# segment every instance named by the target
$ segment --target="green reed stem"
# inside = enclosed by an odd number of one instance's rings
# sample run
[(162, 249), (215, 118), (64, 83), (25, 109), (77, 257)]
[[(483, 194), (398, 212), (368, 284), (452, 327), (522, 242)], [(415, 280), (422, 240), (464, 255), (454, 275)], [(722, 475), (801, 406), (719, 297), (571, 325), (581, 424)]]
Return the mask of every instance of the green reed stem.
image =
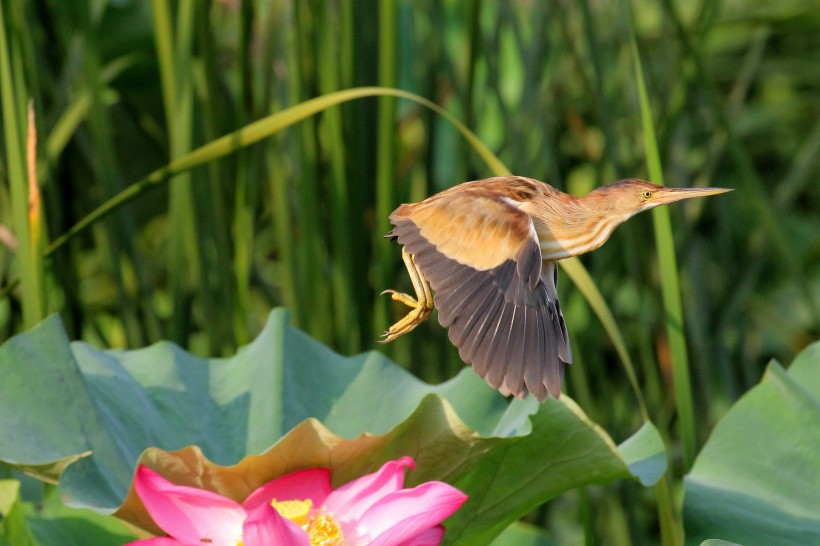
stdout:
[[(659, 207), (653, 210), (653, 218), (661, 279), (661, 285), (666, 327), (672, 361), (673, 383), (678, 420), (678, 432), (680, 437), (683, 467), (688, 470), (693, 462), (695, 453), (695, 424), (687, 354), (679, 282), (668, 208)], [(658, 184), (663, 184), (663, 176), (648, 96), (634, 30), (630, 30), (630, 44), (636, 75), (636, 85), (638, 90), (648, 173), (650, 178)], [(662, 542), (666, 546), (680, 546), (683, 542), (683, 532), (678, 510), (672, 493), (672, 479), (669, 472), (654, 487), (658, 504), (658, 512)]]
[[(172, 27), (171, 8), (166, 0), (154, 0), (155, 38), (162, 81), (163, 95), (171, 158), (179, 157), (190, 150), (193, 109), (193, 90), (191, 72), (194, 10), (196, 4), (191, 0), (183, 0), (177, 5), (176, 27)], [(169, 211), (169, 274), (172, 298), (172, 315), (170, 337), (175, 342), (186, 345), (189, 311), (187, 294), (201, 278), (199, 268), (200, 264), (195, 237), (195, 209), (190, 177), (186, 175), (172, 182), (170, 190)]]
[[(351, 186), (346, 175), (346, 161), (341, 110), (333, 107), (322, 114), (325, 128), (330, 166), (330, 208), (329, 213), (331, 246), (331, 286), (333, 297), (333, 323), (336, 345), (345, 353), (354, 353), (360, 350), (362, 329), (359, 325), (359, 311), (362, 301), (355, 296), (359, 289), (359, 278), (354, 274), (356, 250), (353, 237), (354, 229), (351, 214)], [(319, 90), (323, 95), (339, 90), (340, 83), (339, 45), (343, 39), (343, 32), (338, 25), (330, 24), (327, 19), (334, 16), (329, 5), (319, 15), (318, 27), (326, 29), (319, 38), (319, 59), (318, 74)]]
[[(388, 216), (397, 205), (395, 197), (395, 125), (396, 101), (391, 97), (384, 97), (379, 100), (377, 134), (378, 149), (376, 171), (376, 231), (374, 235), (374, 270), (373, 275), (376, 286), (387, 286), (391, 277), (393, 250), (389, 245), (381, 244), (383, 235), (391, 229)], [(396, 80), (396, 0), (386, 0), (379, 3), (379, 84), (383, 87), (394, 87)], [(381, 333), (388, 322), (388, 298), (378, 298), (374, 303), (373, 316), (374, 332)]]
[[(13, 226), (17, 239), (17, 265), (22, 295), (23, 324), (25, 328), (31, 328), (44, 317), (46, 310), (42, 247), (42, 242), (45, 232), (33, 161), (31, 161), (31, 174), (27, 165), (27, 156), (37, 151), (26, 145), (29, 123), (33, 124), (35, 118), (28, 119), (25, 96), (26, 89), (19, 51), (15, 47), (15, 26), (7, 24), (2, 4), (0, 4), (0, 98), (4, 123), (3, 128), (6, 151), (6, 166), (10, 186)], [(6, 34), (7, 29), (11, 31), (11, 35)]]
[[(683, 469), (688, 470), (693, 463), (696, 450), (695, 422), (689, 370), (679, 278), (668, 207), (658, 207), (652, 211), (660, 271), (663, 305), (666, 318), (665, 322), (671, 353), (675, 400), (678, 417), (678, 424), (682, 450)], [(636, 71), (636, 84), (638, 89), (648, 172), (650, 178), (657, 184), (663, 184), (663, 175), (650, 105), (635, 36), (632, 33), (630, 42)]]

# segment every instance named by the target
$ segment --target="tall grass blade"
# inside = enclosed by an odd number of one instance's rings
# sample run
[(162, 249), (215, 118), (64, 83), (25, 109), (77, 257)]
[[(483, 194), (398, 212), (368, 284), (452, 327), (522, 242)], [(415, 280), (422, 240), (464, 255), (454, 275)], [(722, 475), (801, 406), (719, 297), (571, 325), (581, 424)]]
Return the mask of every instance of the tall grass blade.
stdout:
[[(191, 146), (191, 129), (193, 110), (193, 97), (191, 73), (194, 1), (183, 0), (177, 5), (176, 31), (172, 30), (171, 6), (164, 0), (154, 0), (155, 36), (163, 88), (163, 95), (171, 158), (179, 157), (189, 151)], [(187, 294), (201, 279), (195, 235), (195, 211), (190, 176), (186, 174), (171, 182), (169, 208), (169, 273), (172, 301), (172, 317), (169, 338), (183, 346), (187, 345), (187, 333), (190, 313)]]
[[(25, 90), (23, 71), (19, 63), (19, 55), (14, 52), (14, 35), (7, 35), (7, 29), (14, 33), (15, 28), (6, 22), (3, 5), (0, 3), (0, 101), (2, 105), (4, 139), (6, 151), (6, 166), (10, 187), (13, 228), (18, 242), (16, 261), (22, 296), (23, 324), (27, 329), (32, 327), (45, 316), (42, 259), (39, 243), (42, 233), (41, 216), (38, 212), (34, 223), (29, 211), (38, 211), (40, 202), (35, 173), (27, 174), (26, 157), (33, 152), (27, 144), (27, 117), (24, 97), (19, 94)], [(33, 190), (29, 176), (34, 177)], [(29, 209), (33, 203), (36, 209)]]
[(27, 133), (26, 156), (28, 179), (28, 209), (27, 218), (29, 230), (28, 251), (31, 272), (34, 277), (31, 281), (36, 288), (33, 292), (35, 310), (39, 312), (38, 321), (45, 317), (47, 309), (47, 298), (45, 288), (45, 272), (43, 251), (45, 247), (46, 226), (41, 194), (37, 176), (37, 133), (34, 106), (33, 101), (29, 100), (27, 108)]
[(464, 126), (457, 118), (434, 103), (422, 97), (402, 90), (376, 87), (361, 87), (340, 91), (305, 101), (263, 118), (170, 161), (168, 165), (154, 171), (122, 191), (102, 204), (53, 241), (47, 248), (47, 254), (51, 254), (94, 223), (153, 187), (163, 183), (169, 178), (233, 153), (242, 148), (259, 141), (331, 107), (356, 99), (385, 95), (402, 98), (413, 101), (432, 110), (456, 126), (493, 173), (509, 173), (504, 165), (475, 134)]
[[(395, 147), (396, 101), (391, 97), (382, 97), (378, 106), (376, 184), (376, 231), (374, 235), (373, 277), (377, 286), (387, 286), (391, 277), (393, 250), (390, 245), (380, 244), (379, 239), (390, 230), (389, 215), (396, 206)], [(384, 0), (379, 3), (379, 86), (384, 87), (394, 87), (396, 82), (396, 0)], [(374, 304), (373, 315), (374, 333), (381, 333), (388, 322), (388, 298), (377, 298)]]
[[(159, 328), (149, 296), (145, 292), (146, 283), (143, 261), (137, 252), (134, 234), (136, 230), (131, 211), (119, 211), (97, 227), (98, 254), (113, 282), (117, 298), (116, 305), (119, 327), (128, 346), (140, 346), (160, 338)], [(114, 195), (123, 188), (117, 154), (114, 146), (116, 129), (110, 117), (112, 113), (105, 101), (105, 79), (113, 77), (110, 68), (107, 75), (103, 73), (99, 44), (100, 39), (98, 22), (88, 17), (83, 19), (77, 36), (82, 43), (82, 89), (87, 92), (88, 101), (83, 136), (88, 138), (95, 157), (93, 173), (96, 184), (106, 196)], [(81, 93), (78, 105), (83, 106), (85, 93)], [(68, 283), (69, 279), (63, 278), (62, 283)]]
[[(652, 211), (659, 265), (665, 322), (672, 362), (672, 373), (683, 466), (685, 470), (691, 468), (695, 453), (695, 424), (681, 300), (679, 282), (668, 207), (658, 207)], [(658, 184), (663, 185), (663, 175), (650, 105), (634, 28), (630, 13), (628, 17), (630, 47), (635, 71), (636, 86), (638, 91), (646, 161), (649, 178)], [(671, 474), (667, 473), (654, 487), (662, 542), (666, 546), (679, 546), (683, 544), (683, 532), (680, 511), (673, 497), (673, 482)]]
[[(696, 450), (695, 419), (693, 406), (685, 332), (677, 264), (674, 248), (669, 211), (668, 207), (659, 207), (652, 210), (658, 256), (666, 330), (669, 341), (677, 419), (681, 444), (682, 460), (684, 470), (688, 470), (693, 463)], [(651, 110), (635, 35), (631, 33), (630, 42), (636, 75), (636, 85), (638, 89), (648, 173), (651, 180), (658, 184), (663, 185), (663, 175), (654, 127)]]
[[(205, 339), (197, 338), (197, 345), (206, 344), (209, 355), (228, 354), (249, 340), (247, 307), (243, 305), (243, 297), (248, 292), (249, 275), (241, 276), (236, 265), (248, 263), (253, 243), (252, 213), (247, 212), (247, 204), (237, 198), (235, 203), (229, 197), (231, 188), (242, 187), (245, 171), (255, 168), (251, 149), (237, 155), (236, 161), (213, 162), (196, 174), (207, 183), (198, 182), (192, 190), (197, 219), (196, 234), (197, 253), (201, 264), (198, 293), (194, 297), (194, 302), (206, 319), (196, 321), (203, 331)], [(226, 103), (233, 106), (228, 100), (224, 84), (230, 78), (225, 69), (212, 61), (218, 44), (210, 25), (214, 17), (224, 18), (228, 5), (218, 5), (209, 10), (197, 9), (195, 15), (197, 54), (192, 70), (193, 85), (197, 108), (195, 133), (207, 142), (223, 133), (226, 122), (232, 127), (248, 122), (241, 111), (226, 108)], [(241, 36), (237, 39), (239, 44), (248, 44), (252, 41)], [(246, 63), (238, 62), (239, 67), (244, 67)], [(252, 195), (247, 200), (255, 202)]]
[[(298, 177), (293, 178), (299, 236), (294, 254), (299, 274), (296, 278), (298, 299), (297, 318), (314, 337), (329, 342), (333, 333), (331, 292), (326, 273), (326, 239), (317, 210), (317, 204), (322, 202), (319, 133), (316, 120), (305, 118), (305, 123), (296, 128), (295, 153), (297, 160)], [(288, 78), (289, 99), (298, 103), (312, 94), (317, 82), (317, 72), (315, 52), (315, 40), (317, 29), (315, 13), (309, 2), (292, 2), (295, 21), (293, 28), (293, 46), (290, 50), (288, 60), (291, 71), (299, 77)]]
[[(347, 177), (346, 162), (346, 149), (344, 143), (342, 113), (339, 108), (332, 108), (322, 112), (330, 165), (330, 215), (331, 261), (330, 266), (333, 301), (333, 324), (336, 344), (341, 351), (348, 354), (358, 352), (361, 346), (362, 324), (360, 310), (370, 301), (356, 294), (365, 295), (361, 289), (361, 275), (367, 271), (361, 268), (362, 260), (361, 245), (357, 240), (351, 209), (351, 194), (354, 190)], [(318, 27), (328, 29), (319, 38), (319, 58), (318, 69), (319, 89), (322, 94), (332, 93), (340, 88), (341, 68), (345, 63), (340, 61), (340, 44), (344, 38), (344, 32), (336, 22), (342, 15), (327, 7), (319, 15)]]

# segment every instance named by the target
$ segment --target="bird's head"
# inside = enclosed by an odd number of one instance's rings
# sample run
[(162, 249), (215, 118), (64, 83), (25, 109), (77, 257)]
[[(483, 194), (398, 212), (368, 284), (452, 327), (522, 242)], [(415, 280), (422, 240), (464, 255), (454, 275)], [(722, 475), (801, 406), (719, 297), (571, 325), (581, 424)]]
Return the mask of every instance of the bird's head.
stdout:
[(615, 217), (620, 217), (622, 222), (637, 213), (648, 209), (686, 199), (697, 197), (702, 197), (732, 191), (726, 188), (677, 188), (661, 186), (637, 179), (625, 179), (596, 189), (587, 195), (587, 201), (592, 207)]

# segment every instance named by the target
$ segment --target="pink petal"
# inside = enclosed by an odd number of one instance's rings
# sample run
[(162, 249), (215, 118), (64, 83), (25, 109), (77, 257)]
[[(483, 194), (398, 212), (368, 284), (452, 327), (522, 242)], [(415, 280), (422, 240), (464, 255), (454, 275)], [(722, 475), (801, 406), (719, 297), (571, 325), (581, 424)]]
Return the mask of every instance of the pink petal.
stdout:
[(425, 531), (413, 538), (402, 543), (400, 546), (439, 546), (443, 538), (445, 530), (443, 526), (439, 525)]
[(266, 502), (250, 512), (243, 529), (242, 544), (246, 546), (310, 546), (310, 540), (308, 534), (297, 524), (280, 516), (276, 509)]
[(258, 488), (243, 502), (242, 506), (249, 511), (263, 504), (269, 504), (273, 499), (282, 500), (304, 500), (309, 499), (313, 502), (313, 506), (317, 508), (322, 505), (328, 495), (332, 490), (330, 483), (330, 470), (325, 468), (313, 468), (291, 473), (277, 478)]
[(369, 541), (369, 546), (394, 546), (399, 545), (436, 526), (457, 510), (469, 497), (450, 485), (440, 482), (428, 482), (414, 488), (397, 491), (387, 496), (368, 510), (355, 526), (359, 538)]
[(146, 509), (156, 524), (172, 537), (183, 543), (201, 544), (205, 538), (211, 546), (235, 546), (237, 540), (241, 539), (242, 524), (246, 517), (246, 512), (240, 505), (230, 499), (209, 491), (191, 487), (175, 485), (145, 466), (139, 466), (135, 480), (135, 488)]
[(324, 504), (328, 511), (338, 516), (341, 520), (348, 521), (358, 520), (368, 509), (386, 495), (400, 490), (404, 483), (404, 467), (415, 468), (415, 463), (411, 457), (403, 457), (397, 460), (387, 462), (376, 472), (363, 476), (344, 485), (335, 490), (329, 495)]

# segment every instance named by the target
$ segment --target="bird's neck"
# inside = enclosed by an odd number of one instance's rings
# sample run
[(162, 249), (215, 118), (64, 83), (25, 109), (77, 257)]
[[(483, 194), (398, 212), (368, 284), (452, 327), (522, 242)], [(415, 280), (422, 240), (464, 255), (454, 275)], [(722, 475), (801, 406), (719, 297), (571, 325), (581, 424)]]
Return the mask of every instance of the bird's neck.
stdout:
[(534, 219), (544, 260), (558, 260), (586, 253), (598, 248), (606, 242), (616, 227), (629, 217), (610, 210), (602, 209), (599, 203), (592, 203), (586, 196), (578, 197), (564, 194), (559, 202), (553, 202), (542, 208)]

